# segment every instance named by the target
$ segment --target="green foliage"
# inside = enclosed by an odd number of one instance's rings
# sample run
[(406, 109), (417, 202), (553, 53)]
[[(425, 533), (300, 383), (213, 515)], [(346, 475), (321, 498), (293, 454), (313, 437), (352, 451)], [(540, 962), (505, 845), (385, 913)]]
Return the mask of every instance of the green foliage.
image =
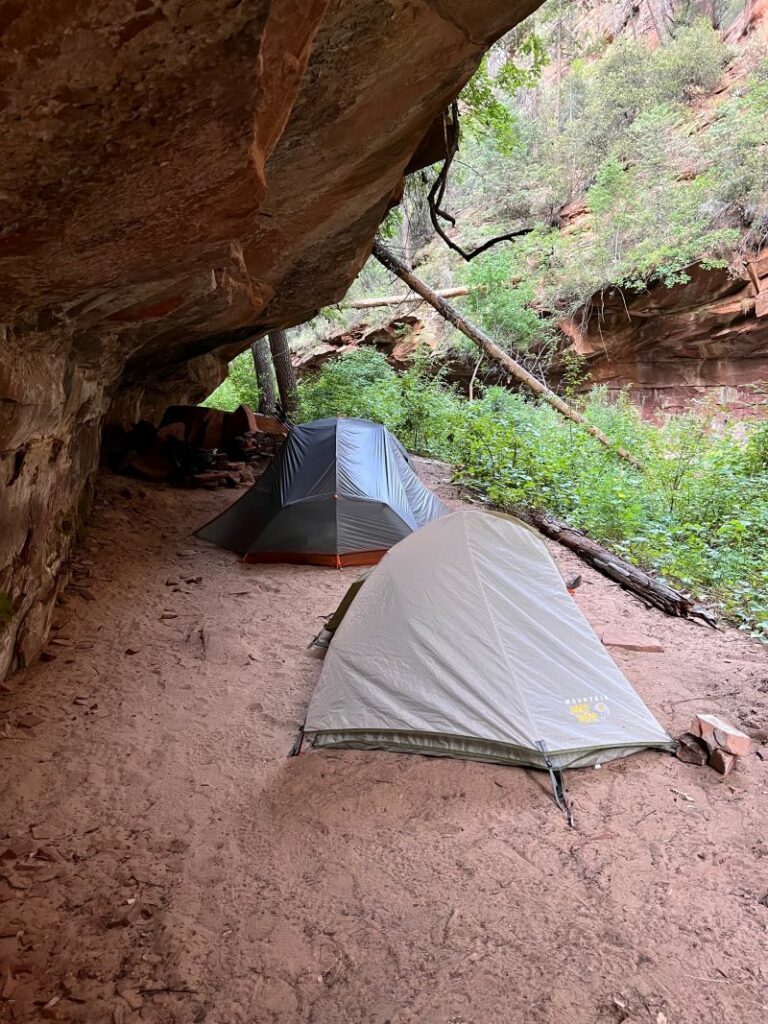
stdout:
[(227, 377), (217, 389), (201, 404), (206, 407), (220, 409), (226, 411), (233, 411), (241, 404), (245, 404), (258, 411), (260, 400), (260, 394), (251, 353), (249, 348), (236, 357), (229, 365)]
[(540, 40), (535, 34), (530, 34), (515, 48), (515, 60), (505, 54), (498, 70), (492, 75), (490, 68), (492, 62), (502, 56), (498, 48), (485, 55), (478, 69), (466, 85), (460, 96), (463, 126), (472, 134), (489, 140), (501, 154), (508, 155), (513, 151), (519, 140), (516, 117), (510, 103), (518, 89), (534, 87), (547, 61), (547, 56)]
[(711, 91), (717, 86), (724, 68), (730, 57), (730, 51), (707, 19), (699, 18), (692, 23), (677, 30), (671, 42), (653, 51), (651, 62), (651, 79), (649, 86), (653, 103), (660, 104), (677, 101), (690, 102), (700, 95)]
[(362, 349), (343, 356), (326, 364), (318, 374), (301, 378), (298, 387), (298, 421), (308, 421), (333, 416), (343, 416), (377, 420), (394, 429), (402, 417), (402, 410), (399, 385), (395, 374), (383, 355), (375, 350)]
[(336, 416), (357, 417), (382, 423), (395, 433), (411, 449), (424, 455), (443, 454), (449, 449), (458, 402), (452, 392), (444, 387), (439, 379), (430, 375), (425, 363), (417, 363), (400, 376), (392, 369), (383, 355), (373, 350), (360, 349), (325, 365), (320, 372), (299, 382), (299, 401), (298, 420), (303, 421)]
[(647, 471), (639, 472), (578, 427), (557, 415), (550, 407), (498, 387), (488, 388), (479, 400), (468, 402), (446, 388), (421, 365), (398, 377), (379, 353), (362, 350), (326, 365), (317, 376), (300, 383), (302, 418), (340, 415), (362, 416), (385, 424), (411, 449), (453, 461), (458, 477), (504, 508), (539, 507), (558, 515), (625, 556), (714, 604), (752, 634), (768, 640), (768, 424), (753, 427), (745, 443), (728, 430), (717, 432), (707, 409), (667, 420), (660, 428), (643, 421), (625, 394), (611, 402), (602, 389), (594, 389), (581, 405), (587, 419), (641, 459)]
[(758, 248), (768, 240), (768, 60), (764, 60), (741, 92), (725, 102), (719, 109), (715, 121), (707, 135), (706, 155), (709, 161), (709, 178), (713, 183), (716, 200), (726, 208), (735, 209), (743, 223), (750, 226), (742, 245)]
[(498, 341), (519, 352), (525, 352), (534, 347), (540, 347), (551, 339), (551, 329), (531, 305), (534, 297), (532, 284), (528, 281), (520, 283), (519, 278), (518, 254), (512, 248), (493, 248), (478, 257), (464, 267), (463, 277), (471, 289), (467, 302), (468, 310), (475, 321)]
[(5, 592), (0, 592), (0, 628), (12, 620), (14, 612), (13, 601), (10, 595)]
[[(491, 90), (514, 120), (515, 144), (502, 152), (492, 138), (471, 132), (463, 152), (464, 163), (454, 168), (447, 204), (458, 215), (465, 237), (486, 237), (522, 224), (536, 226), (534, 233), (506, 248), (510, 265), (470, 273), (481, 288), (473, 305), (473, 316), (500, 331), (510, 322), (510, 345), (519, 330), (516, 313), (498, 307), (514, 300), (490, 285), (515, 279), (524, 307), (558, 318), (579, 308), (608, 286), (640, 290), (657, 281), (669, 286), (685, 282), (692, 263), (723, 267), (748, 233), (752, 246), (768, 239), (768, 62), (760, 67), (742, 91), (721, 102), (712, 125), (701, 124), (699, 104), (716, 88), (731, 52), (709, 22), (678, 6), (663, 44), (655, 47), (628, 34), (607, 46), (578, 36), (579, 6), (549, 1), (523, 28), (534, 33), (555, 66), (554, 73), (503, 98), (491, 81)], [(586, 196), (588, 214), (558, 231), (558, 217), (570, 201)]]
[(623, 555), (715, 604), (754, 635), (768, 640), (768, 465), (764, 460), (768, 446), (766, 427), (756, 429), (745, 446), (730, 433), (717, 437), (709, 418), (703, 411), (668, 420), (660, 429), (642, 422), (626, 398), (610, 404), (597, 388), (585, 403), (584, 414), (616, 441), (640, 457), (647, 469), (643, 474), (613, 456), (586, 433), (560, 420), (552, 409), (491, 388), (481, 402), (473, 403), (465, 428), (454, 445), (462, 477), (503, 507), (534, 506), (553, 512)]

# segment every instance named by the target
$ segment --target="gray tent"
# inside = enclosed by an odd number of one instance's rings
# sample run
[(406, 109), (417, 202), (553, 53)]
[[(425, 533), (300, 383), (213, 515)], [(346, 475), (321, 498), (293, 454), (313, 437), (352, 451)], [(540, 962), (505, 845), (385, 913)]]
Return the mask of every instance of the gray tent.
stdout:
[(315, 746), (374, 748), (470, 758), (557, 770), (602, 763), (649, 747), (668, 748), (671, 741), (603, 647), (566, 589), (544, 542), (526, 526), (510, 518), (462, 510), (440, 519), (399, 543), (367, 576), (335, 632), (305, 721), (304, 734)]
[(396, 542), (448, 510), (421, 482), (411, 468), (402, 446), (384, 426), (360, 419), (325, 419), (293, 427), (282, 451), (252, 488), (226, 511), (196, 532), (199, 537), (242, 554), (247, 562), (298, 562), (340, 566), (374, 564)]

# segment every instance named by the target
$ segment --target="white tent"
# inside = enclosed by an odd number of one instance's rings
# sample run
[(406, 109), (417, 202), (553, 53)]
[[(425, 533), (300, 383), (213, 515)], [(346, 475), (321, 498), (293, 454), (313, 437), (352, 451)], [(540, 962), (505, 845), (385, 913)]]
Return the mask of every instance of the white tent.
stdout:
[(461, 510), (437, 520), (398, 543), (368, 575), (334, 634), (305, 722), (304, 735), (315, 745), (389, 749), (558, 769), (598, 764), (650, 747), (668, 748), (671, 741), (605, 650), (570, 595), (543, 541), (523, 524), (504, 516)]

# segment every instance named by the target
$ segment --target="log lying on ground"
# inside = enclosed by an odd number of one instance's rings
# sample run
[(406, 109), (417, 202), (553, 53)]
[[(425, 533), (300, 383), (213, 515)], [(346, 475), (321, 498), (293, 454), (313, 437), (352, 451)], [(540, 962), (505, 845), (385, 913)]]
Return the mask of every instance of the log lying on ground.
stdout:
[(557, 541), (576, 553), (594, 568), (646, 602), (670, 615), (687, 618), (700, 618), (714, 628), (716, 621), (713, 615), (678, 591), (649, 575), (637, 567), (626, 562), (588, 537), (583, 532), (568, 526), (547, 513), (531, 510), (526, 513), (524, 518), (546, 536)]
[(616, 445), (603, 431), (587, 422), (582, 415), (524, 368), (480, 329), (469, 321), (417, 276), (376, 238), (373, 245), (372, 253), (383, 266), (395, 274), (433, 306), (443, 317), (477, 345), (486, 355), (499, 365), (511, 377), (523, 384), (564, 417), (578, 424), (599, 442), (612, 450), (615, 454), (639, 469), (643, 469), (642, 463), (626, 449)]
[[(340, 303), (342, 308), (357, 309), (366, 309), (381, 306), (398, 305), (410, 302), (423, 302), (423, 297), (415, 293), (398, 294)], [(470, 288), (464, 286), (440, 290), (435, 293), (442, 298), (449, 298), (469, 295)]]

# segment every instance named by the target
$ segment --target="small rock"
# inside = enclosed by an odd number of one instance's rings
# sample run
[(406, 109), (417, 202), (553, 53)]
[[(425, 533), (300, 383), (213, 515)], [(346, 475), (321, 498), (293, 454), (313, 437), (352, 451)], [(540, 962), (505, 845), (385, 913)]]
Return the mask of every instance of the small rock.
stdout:
[(740, 730), (730, 725), (717, 716), (706, 714), (696, 714), (688, 731), (702, 738), (711, 751), (717, 747), (730, 754), (737, 756), (746, 756), (751, 750), (751, 739)]
[(128, 656), (132, 656), (137, 654), (139, 649), (127, 648), (124, 653)]
[(665, 649), (661, 643), (652, 638), (647, 637), (640, 634), (627, 632), (610, 628), (603, 631), (602, 638), (603, 645), (640, 653), (663, 653)]
[(50, 868), (40, 871), (36, 871), (32, 880), (37, 883), (45, 883), (54, 880), (60, 876), (62, 872), (57, 868)]
[(0, 845), (0, 860), (11, 860), (25, 857), (35, 852), (37, 844), (32, 838), (27, 837), (9, 841), (4, 844)]
[(701, 766), (705, 765), (708, 759), (709, 753), (707, 746), (701, 738), (689, 732), (681, 734), (677, 741), (676, 755), (678, 759), (685, 763)]
[(59, 1005), (62, 997), (57, 995), (50, 999), (41, 1009), (41, 1016), (47, 1019), (58, 1020), (63, 1020), (62, 1013), (61, 1014), (62, 1009)]
[(13, 974), (11, 963), (5, 962), (0, 967), (0, 999), (6, 1000), (11, 999), (18, 984)]
[(108, 923), (107, 927), (111, 928), (120, 927), (126, 927), (134, 923), (139, 919), (141, 911), (140, 905), (138, 901), (134, 901), (133, 903), (127, 906), (121, 907), (117, 910)]
[(62, 864), (64, 860), (58, 852), (52, 847), (45, 845), (38, 846), (35, 856), (40, 859), (52, 863)]
[(4, 879), (11, 888), (15, 890), (21, 891), (29, 889), (31, 886), (31, 882), (26, 879), (19, 876), (13, 871), (6, 871), (0, 872), (0, 878)]
[(712, 768), (720, 774), (725, 776), (729, 774), (735, 766), (737, 759), (735, 755), (720, 749), (716, 747), (710, 755), (709, 763)]
[(84, 1003), (87, 1002), (87, 996), (85, 988), (75, 974), (71, 973), (63, 978), (61, 984), (63, 990), (68, 998), (74, 1002)]
[(45, 720), (40, 716), (33, 712), (27, 712), (16, 720), (17, 727), (26, 729), (30, 729), (42, 723)]

